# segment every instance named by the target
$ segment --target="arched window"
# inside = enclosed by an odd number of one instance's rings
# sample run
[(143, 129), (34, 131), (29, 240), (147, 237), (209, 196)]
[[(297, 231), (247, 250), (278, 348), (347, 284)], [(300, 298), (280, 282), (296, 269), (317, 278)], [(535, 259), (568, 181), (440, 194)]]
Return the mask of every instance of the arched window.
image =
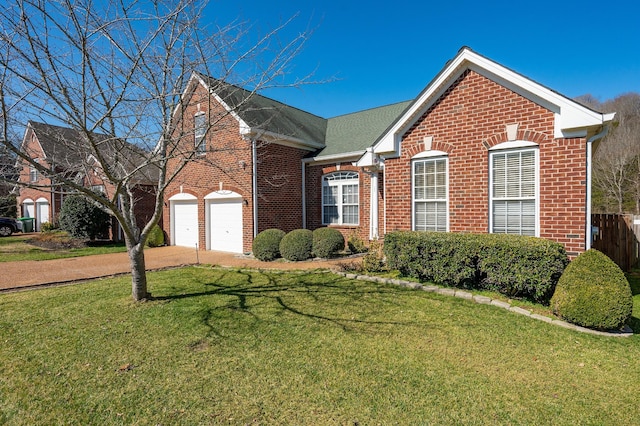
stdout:
[(323, 217), (322, 222), (326, 225), (359, 225), (359, 177), (357, 172), (349, 171), (329, 173), (323, 177), (322, 192), (322, 207)]

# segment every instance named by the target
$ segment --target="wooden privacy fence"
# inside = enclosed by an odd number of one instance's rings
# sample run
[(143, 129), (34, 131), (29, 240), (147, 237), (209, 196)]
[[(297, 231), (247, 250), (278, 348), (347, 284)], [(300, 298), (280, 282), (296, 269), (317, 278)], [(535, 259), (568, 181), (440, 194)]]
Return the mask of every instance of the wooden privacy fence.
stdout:
[(612, 214), (592, 214), (592, 224), (593, 234), (592, 247), (602, 252), (608, 256), (624, 271), (629, 271), (637, 264), (640, 253), (640, 246), (638, 236), (640, 236), (640, 216), (636, 215)]

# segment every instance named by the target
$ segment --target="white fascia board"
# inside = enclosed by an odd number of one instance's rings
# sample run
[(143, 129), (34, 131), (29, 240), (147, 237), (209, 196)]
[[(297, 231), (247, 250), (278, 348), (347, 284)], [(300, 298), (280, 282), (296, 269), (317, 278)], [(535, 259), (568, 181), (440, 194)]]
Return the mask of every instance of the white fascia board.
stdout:
[(553, 112), (555, 117), (554, 137), (558, 138), (586, 134), (586, 129), (599, 126), (613, 119), (612, 115), (599, 113), (591, 110), (507, 68), (468, 49), (464, 48), (440, 73), (396, 122), (374, 147), (374, 152), (378, 154), (399, 155), (399, 144), (402, 136), (414, 123), (444, 92), (454, 80), (460, 76), (466, 69), (470, 69), (484, 76)]
[[(48, 158), (46, 153), (42, 145), (41, 144), (37, 135), (34, 128), (29, 124), (28, 125), (20, 147), (20, 151), (27, 153), (26, 146), (28, 144), (27, 137), (28, 133), (29, 135), (29, 130), (31, 130), (32, 135), (35, 135), (35, 139), (38, 145), (40, 151), (42, 155), (42, 158), (46, 160)], [(20, 158), (18, 158), (16, 164), (17, 165), (19, 165)]]
[(363, 151), (357, 151), (355, 152), (343, 153), (330, 155), (311, 157), (313, 158), (307, 158), (302, 160), (304, 163), (311, 164), (311, 163), (316, 164), (333, 163), (340, 162), (352, 162), (358, 160), (363, 155)]
[(371, 167), (379, 165), (379, 157), (374, 153), (372, 148), (368, 148), (361, 156), (357, 161), (355, 165), (359, 167)]
[(214, 98), (232, 117), (238, 121), (240, 130), (240, 134), (245, 134), (250, 130), (250, 126), (239, 116), (237, 112), (230, 107), (220, 96), (211, 89), (210, 88), (210, 92)]

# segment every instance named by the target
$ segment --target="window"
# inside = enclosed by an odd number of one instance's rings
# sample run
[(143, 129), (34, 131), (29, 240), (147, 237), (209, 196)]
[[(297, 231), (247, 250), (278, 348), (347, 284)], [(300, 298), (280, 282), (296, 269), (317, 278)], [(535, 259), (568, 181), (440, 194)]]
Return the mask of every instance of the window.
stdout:
[(417, 231), (432, 231), (447, 232), (447, 184), (448, 180), (447, 175), (447, 158), (423, 159), (413, 161), (413, 229)]
[(359, 180), (358, 173), (349, 171), (347, 172), (338, 172), (323, 176), (322, 199), (323, 224), (348, 225), (358, 225), (359, 221)]
[(195, 147), (195, 151), (200, 154), (206, 152), (206, 145), (205, 136), (207, 128), (206, 127), (206, 117), (204, 113), (199, 113), (194, 116), (194, 125)]
[(91, 188), (92, 191), (99, 194), (104, 195), (106, 194), (105, 185), (99, 184), (95, 185), (92, 185)]
[(491, 159), (491, 232), (536, 236), (537, 210), (537, 179), (536, 174), (538, 149), (523, 149), (510, 151), (494, 152), (490, 153)]
[[(36, 167), (32, 165), (31, 164), (29, 173), (30, 181), (31, 182), (36, 182), (38, 179), (38, 171)], [(33, 160), (37, 163), (39, 161), (37, 160)]]

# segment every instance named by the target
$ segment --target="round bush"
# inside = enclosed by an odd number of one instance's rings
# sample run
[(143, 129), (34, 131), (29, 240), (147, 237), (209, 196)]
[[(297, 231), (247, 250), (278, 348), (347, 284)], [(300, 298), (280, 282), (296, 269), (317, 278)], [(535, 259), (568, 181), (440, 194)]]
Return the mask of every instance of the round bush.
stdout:
[(324, 258), (328, 258), (334, 255), (338, 252), (344, 250), (345, 246), (345, 240), (343, 235), (337, 229), (324, 227), (326, 228), (319, 228), (313, 231), (313, 254), (318, 257)]
[(252, 246), (253, 256), (262, 261), (271, 261), (281, 256), (280, 249), (280, 245), (281, 241), (285, 235), (284, 231), (277, 229), (268, 229), (259, 233), (254, 240)]
[(298, 229), (290, 232), (283, 237), (279, 246), (282, 257), (291, 261), (298, 261), (307, 260), (312, 257), (313, 239), (313, 235), (312, 231), (304, 229)]
[(164, 233), (160, 226), (156, 224), (151, 230), (148, 236), (146, 245), (149, 247), (158, 247), (163, 246), (165, 242)]
[(632, 295), (630, 286), (623, 272), (614, 262), (601, 252), (591, 249), (581, 254), (568, 265), (557, 284), (555, 292), (551, 300), (551, 307), (556, 314), (569, 322), (586, 327), (598, 329), (620, 329), (631, 316), (632, 312)]

